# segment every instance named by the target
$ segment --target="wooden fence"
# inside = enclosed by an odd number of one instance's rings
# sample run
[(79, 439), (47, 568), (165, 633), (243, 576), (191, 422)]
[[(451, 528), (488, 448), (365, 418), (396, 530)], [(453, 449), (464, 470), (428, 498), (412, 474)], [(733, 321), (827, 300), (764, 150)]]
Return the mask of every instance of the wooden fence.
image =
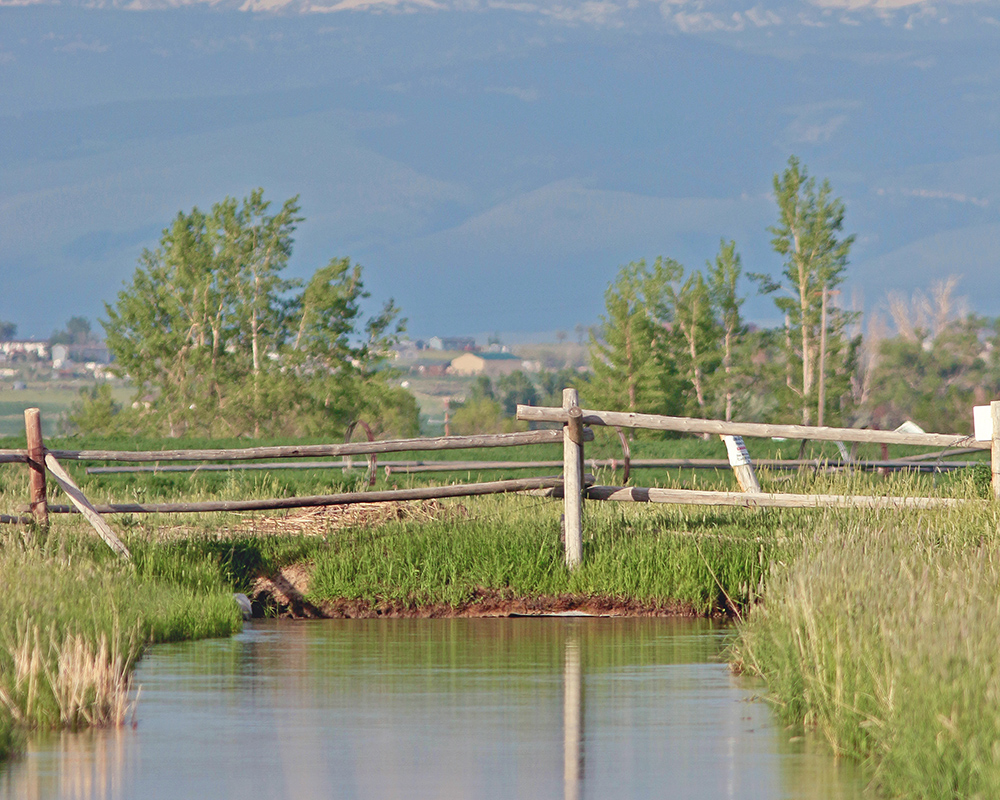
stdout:
[[(762, 492), (742, 437), (757, 437), (948, 448), (955, 455), (991, 449), (993, 492), (1000, 499), (1000, 401), (991, 404), (993, 440), (985, 443), (957, 435), (748, 423), (581, 409), (576, 389), (566, 389), (561, 408), (518, 406), (517, 419), (538, 423), (558, 423), (562, 428), (505, 434), (247, 448), (149, 451), (48, 450), (43, 443), (38, 409), (26, 409), (26, 450), (0, 450), (0, 463), (26, 463), (30, 478), (29, 516), (0, 514), (0, 522), (32, 522), (47, 526), (49, 513), (81, 512), (113, 550), (128, 559), (131, 555), (104, 520), (103, 514), (127, 513), (249, 511), (468, 496), (543, 490), (563, 497), (566, 562), (572, 569), (582, 561), (583, 499), (597, 500), (754, 507), (814, 508), (821, 507), (950, 507), (964, 501), (941, 498), (813, 495)], [(62, 466), (64, 461), (100, 461), (142, 465), (129, 467), (91, 468), (87, 472), (156, 470), (160, 471), (228, 469), (261, 460), (368, 456), (373, 470), (375, 454), (503, 447), (563, 443), (563, 462), (388, 462), (398, 471), (428, 471), (562, 467), (561, 475), (428, 487), (257, 500), (160, 503), (117, 503), (93, 506)], [(729, 461), (710, 459), (649, 459), (646, 466), (733, 467), (742, 492), (722, 492), (593, 485), (593, 477), (585, 475), (584, 444), (593, 439), (592, 425), (718, 435), (726, 442)], [(859, 463), (842, 459), (837, 466), (901, 469), (940, 469), (959, 466), (941, 463), (941, 454), (930, 454), (938, 463), (927, 463), (927, 456)], [(338, 467), (350, 465), (324, 462), (252, 464), (260, 469)], [(48, 504), (47, 474), (63, 489), (73, 505)], [(832, 463), (800, 459), (760, 462), (772, 466), (818, 466)], [(627, 483), (630, 458), (623, 436), (624, 460), (591, 460), (590, 465), (625, 466)], [(179, 462), (225, 462), (194, 465)]]
[[(964, 501), (942, 498), (810, 495), (763, 493), (756, 481), (751, 461), (742, 441), (742, 436), (823, 441), (869, 443), (988, 450), (992, 452), (992, 484), (995, 498), (1000, 498), (1000, 401), (991, 402), (992, 442), (979, 442), (971, 437), (930, 433), (911, 433), (810, 426), (745, 423), (655, 415), (588, 410), (578, 408), (575, 390), (565, 390), (562, 408), (517, 406), (517, 419), (535, 422), (562, 423), (564, 430), (565, 464), (564, 468), (566, 545), (567, 563), (571, 566), (580, 563), (575, 554), (582, 551), (582, 527), (575, 521), (581, 518), (582, 499), (728, 506), (801, 508), (836, 507), (951, 507)], [(726, 441), (732, 467), (743, 490), (739, 493), (604, 486), (589, 486), (578, 495), (571, 491), (571, 468), (582, 474), (583, 443), (576, 444), (576, 433), (584, 426), (602, 426), (719, 435)]]

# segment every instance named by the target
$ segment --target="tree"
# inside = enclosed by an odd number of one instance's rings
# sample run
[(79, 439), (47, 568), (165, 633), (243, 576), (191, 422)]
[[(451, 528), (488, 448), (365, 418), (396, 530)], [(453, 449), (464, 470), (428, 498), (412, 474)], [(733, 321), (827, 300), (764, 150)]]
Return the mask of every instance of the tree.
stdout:
[(579, 373), (571, 367), (565, 367), (554, 372), (543, 370), (538, 374), (537, 381), (541, 395), (538, 402), (546, 406), (562, 406), (562, 393), (565, 388), (576, 386), (580, 379)]
[(506, 375), (499, 377), (496, 384), (496, 393), (505, 413), (510, 416), (516, 416), (517, 405), (537, 405), (538, 399), (538, 391), (535, 386), (523, 371), (518, 370)]
[(504, 413), (504, 407), (497, 398), (497, 393), (490, 378), (485, 375), (478, 375), (471, 385), (464, 401), (459, 403), (452, 403), (450, 423), (452, 433), (462, 435), (509, 432), (527, 429), (527, 424), (516, 420)]
[(130, 411), (125, 411), (120, 403), (113, 399), (111, 386), (105, 382), (81, 390), (80, 395), (81, 399), (73, 404), (68, 415), (68, 421), (72, 427), (95, 435), (108, 436), (120, 435), (124, 432), (131, 432), (134, 416)]
[(929, 430), (967, 432), (971, 426), (970, 408), (995, 396), (998, 387), (995, 376), (990, 377), (988, 364), (982, 356), (981, 334), (989, 329), (987, 322), (971, 316), (950, 323), (932, 339), (924, 331), (914, 340), (903, 334), (881, 342), (879, 361), (872, 381), (870, 409), (871, 420), (882, 428), (891, 429), (909, 419)]
[(722, 368), (721, 393), (725, 398), (725, 421), (732, 421), (733, 405), (736, 386), (733, 359), (734, 350), (746, 332), (740, 313), (744, 300), (737, 294), (737, 284), (742, 272), (741, 258), (737, 252), (735, 242), (722, 240), (715, 261), (707, 263), (708, 271), (707, 280), (709, 297), (716, 315), (721, 333), (721, 364)]
[(986, 403), (1000, 391), (1000, 321), (981, 318), (969, 313), (965, 299), (952, 296), (958, 279), (954, 276), (932, 285), (929, 294), (918, 290), (909, 298), (897, 293), (889, 293), (888, 306), (896, 330), (894, 336), (869, 336), (867, 345), (879, 348), (871, 372), (864, 410), (871, 422), (883, 428), (892, 428), (909, 419), (929, 430), (967, 431), (971, 420), (969, 409), (972, 405)]
[(313, 275), (301, 293), (288, 304), (289, 332), (294, 332), (285, 361), (301, 376), (308, 376), (308, 388), (314, 402), (323, 409), (323, 417), (345, 426), (360, 415), (367, 414), (374, 417), (392, 395), (382, 394), (391, 373), (383, 369), (384, 358), (405, 330), (405, 320), (399, 318), (399, 310), (391, 299), (386, 302), (379, 313), (364, 321), (363, 338), (359, 336), (358, 326), (362, 323), (361, 302), (370, 296), (364, 288), (361, 266), (345, 258), (335, 258)]
[(90, 321), (86, 318), (81, 316), (73, 316), (67, 322), (63, 330), (55, 331), (49, 339), (49, 345), (60, 344), (85, 344), (92, 340), (92, 330)]
[(2, 320), (0, 320), (0, 341), (8, 341), (13, 339), (16, 334), (17, 327), (15, 323)]
[(301, 220), (296, 197), (286, 201), (275, 215), (259, 189), (240, 202), (228, 197), (206, 213), (196, 208), (178, 214), (154, 251), (144, 250), (132, 280), (106, 308), (108, 319), (102, 323), (120, 371), (131, 377), (139, 398), (151, 404), (144, 420), (151, 430), (177, 435), (189, 432), (232, 435), (335, 433), (365, 413), (377, 428), (376, 417), (394, 429), (414, 431), (417, 417), (415, 403), (390, 382), (394, 374), (383, 368), (384, 357), (403, 329), (398, 309), (390, 299), (373, 317), (363, 321), (360, 303), (366, 298), (359, 266), (346, 259), (333, 259), (304, 285), (282, 278), (292, 251), (294, 226)]
[(589, 403), (611, 410), (622, 410), (655, 413), (666, 410), (665, 380), (669, 377), (671, 367), (658, 360), (655, 344), (663, 331), (656, 315), (663, 304), (664, 284), (664, 265), (659, 259), (651, 270), (644, 261), (633, 262), (620, 268), (618, 274), (605, 293), (606, 315), (601, 316), (601, 324), (597, 333), (592, 332), (590, 342), (590, 361), (592, 374), (588, 387)]
[(784, 290), (775, 300), (776, 306), (785, 314), (787, 334), (787, 361), (791, 371), (798, 367), (800, 377), (795, 380), (789, 372), (788, 385), (799, 400), (802, 424), (810, 425), (819, 373), (827, 367), (819, 358), (820, 342), (824, 335), (830, 336), (834, 352), (840, 350), (842, 333), (849, 316), (834, 307), (823, 320), (823, 310), (828, 308), (829, 293), (842, 283), (854, 235), (839, 238), (846, 210), (841, 200), (833, 197), (829, 182), (825, 180), (818, 186), (795, 156), (791, 156), (784, 172), (774, 176), (773, 185), (779, 212), (779, 223), (768, 230), (773, 234), (772, 244), (776, 252), (784, 258), (783, 282), (776, 282), (767, 275), (753, 274), (765, 293)]
[(703, 417), (708, 403), (706, 381), (706, 375), (713, 372), (718, 362), (718, 327), (714, 317), (710, 289), (701, 272), (692, 272), (685, 280), (684, 267), (672, 259), (658, 259), (656, 268), (664, 287), (662, 302), (658, 310), (658, 316), (662, 321), (659, 338), (663, 341), (666, 355), (689, 384), (689, 394), (694, 402), (689, 404), (691, 409)]

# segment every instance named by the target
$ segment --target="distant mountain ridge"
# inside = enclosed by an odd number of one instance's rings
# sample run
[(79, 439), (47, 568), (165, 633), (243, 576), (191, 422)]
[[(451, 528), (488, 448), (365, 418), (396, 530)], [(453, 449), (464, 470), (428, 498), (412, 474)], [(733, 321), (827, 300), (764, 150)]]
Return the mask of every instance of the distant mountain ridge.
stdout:
[(721, 34), (795, 26), (817, 29), (841, 25), (854, 26), (865, 24), (914, 30), (923, 27), (967, 23), (1000, 27), (1000, 2), (996, 0), (819, 0), (763, 4), (752, 0), (669, 0), (661, 3), (650, 0), (579, 0), (572, 2), (557, 0), (535, 0), (531, 3), (512, 0), (0, 0), (0, 8), (39, 5), (75, 7), (97, 10), (152, 11), (198, 7), (205, 7), (228, 11), (286, 14), (327, 14), (348, 11), (370, 11), (378, 13), (412, 13), (416, 11), (511, 11), (528, 15), (535, 14), (555, 22), (617, 28), (648, 21), (654, 14), (672, 29), (691, 34)]

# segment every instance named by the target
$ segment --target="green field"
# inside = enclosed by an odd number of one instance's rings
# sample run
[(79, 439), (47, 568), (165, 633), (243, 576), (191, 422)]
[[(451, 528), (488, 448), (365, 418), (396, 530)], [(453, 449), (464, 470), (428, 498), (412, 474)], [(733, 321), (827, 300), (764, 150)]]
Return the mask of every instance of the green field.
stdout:
[[(26, 389), (13, 390), (10, 383), (5, 383), (0, 391), (0, 437), (20, 437), (23, 443), (24, 429), (24, 409), (36, 407), (41, 411), (43, 435), (47, 437), (57, 436), (64, 432), (65, 420), (73, 405), (80, 400), (80, 390), (90, 385), (80, 381), (78, 386), (62, 384), (53, 387), (47, 384), (29, 383)], [(126, 402), (132, 398), (132, 390), (125, 387), (115, 387), (112, 391), (114, 399), (119, 402)]]

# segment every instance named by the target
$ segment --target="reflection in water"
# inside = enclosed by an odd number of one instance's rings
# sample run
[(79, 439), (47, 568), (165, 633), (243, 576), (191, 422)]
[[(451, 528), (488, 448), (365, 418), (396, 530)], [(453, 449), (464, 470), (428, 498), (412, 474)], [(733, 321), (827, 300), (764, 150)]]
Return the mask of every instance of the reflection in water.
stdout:
[(155, 646), (140, 663), (136, 677), (143, 687), (136, 728), (56, 734), (34, 738), (24, 757), (0, 769), (0, 798), (78, 798), (82, 800), (197, 797), (226, 798), (589, 798), (798, 798), (802, 800), (843, 800), (860, 796), (859, 782), (849, 768), (818, 749), (792, 743), (745, 682), (731, 675), (719, 658), (725, 631), (703, 620), (577, 619), (500, 619), (256, 622), (232, 639)]
[(564, 800), (580, 800), (580, 786), (584, 772), (583, 753), (582, 744), (583, 740), (582, 671), (578, 628), (574, 626), (567, 631), (565, 646), (564, 689)]

